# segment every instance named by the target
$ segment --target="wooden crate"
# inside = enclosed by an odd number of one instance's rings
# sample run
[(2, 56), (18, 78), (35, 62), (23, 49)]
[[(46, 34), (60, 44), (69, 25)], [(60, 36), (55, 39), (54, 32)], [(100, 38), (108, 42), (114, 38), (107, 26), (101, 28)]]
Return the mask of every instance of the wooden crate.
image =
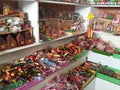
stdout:
[(44, 22), (46, 24), (44, 25), (49, 25), (56, 30), (59, 28), (57, 27), (61, 27), (60, 26), (62, 19), (58, 19), (52, 18), (50, 19), (44, 19), (40, 20), (40, 22)]
[(4, 37), (0, 36), (0, 51), (8, 49), (6, 39), (5, 41)]
[(7, 37), (7, 41), (8, 49), (9, 49), (17, 47), (17, 43), (15, 39), (10, 35), (12, 34), (8, 34)]
[(7, 43), (3, 44), (0, 44), (0, 51), (2, 51), (8, 49), (7, 44)]
[(65, 30), (70, 29), (70, 28), (72, 24), (72, 20), (63, 20), (60, 25), (60, 28), (63, 28)]
[(34, 42), (34, 36), (33, 38), (32, 28), (30, 28), (30, 30), (23, 32), (24, 37), (25, 39), (25, 43), (26, 45), (31, 44)]
[(24, 46), (25, 44), (25, 39), (21, 32), (19, 32), (16, 37), (18, 47), (19, 46)]

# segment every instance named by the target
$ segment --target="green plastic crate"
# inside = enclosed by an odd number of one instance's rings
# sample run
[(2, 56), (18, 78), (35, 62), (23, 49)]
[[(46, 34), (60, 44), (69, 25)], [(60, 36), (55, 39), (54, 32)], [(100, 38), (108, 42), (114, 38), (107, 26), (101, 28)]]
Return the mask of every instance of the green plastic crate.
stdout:
[(105, 51), (96, 49), (97, 48), (92, 48), (91, 50), (96, 53), (108, 56), (111, 56), (112, 54)]
[(18, 86), (22, 86), (25, 82), (21, 80), (17, 82), (15, 82), (5, 87), (4, 86), (4, 90), (15, 90), (13, 89), (20, 87)]
[(120, 55), (118, 54), (113, 54), (113, 57), (116, 58), (120, 59)]
[(74, 61), (86, 55), (87, 54), (87, 50), (83, 50), (80, 54), (78, 54), (73, 57), (72, 61)]
[(120, 48), (115, 49), (119, 52), (120, 52)]
[[(120, 80), (117, 79), (103, 74), (99, 73), (99, 70), (104, 66), (101, 66), (96, 75), (97, 77), (110, 82), (115, 84), (120, 85)], [(120, 72), (120, 70), (110, 67), (107, 67), (108, 69), (113, 70), (116, 72)]]

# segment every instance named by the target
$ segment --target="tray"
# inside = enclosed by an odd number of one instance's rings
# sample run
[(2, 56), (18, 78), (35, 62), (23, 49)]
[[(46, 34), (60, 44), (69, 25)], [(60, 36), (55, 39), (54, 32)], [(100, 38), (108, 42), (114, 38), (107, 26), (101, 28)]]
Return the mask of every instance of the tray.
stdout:
[(96, 49), (97, 48), (92, 48), (91, 50), (96, 53), (108, 56), (111, 56), (112, 54), (105, 51)]
[[(99, 78), (100, 78), (113, 83), (119, 85), (120, 85), (120, 80), (117, 79), (106, 75), (102, 74), (98, 72), (97, 72), (96, 76)], [(110, 67), (108, 67), (108, 69), (113, 70), (116, 72), (120, 72), (120, 70)], [(103, 67), (102, 65), (99, 70)]]
[(80, 54), (75, 55), (71, 61), (74, 61), (86, 55), (87, 54), (87, 50), (83, 50)]
[(113, 56), (112, 54), (113, 58), (115, 58), (120, 59), (120, 55), (118, 54), (113, 54)]

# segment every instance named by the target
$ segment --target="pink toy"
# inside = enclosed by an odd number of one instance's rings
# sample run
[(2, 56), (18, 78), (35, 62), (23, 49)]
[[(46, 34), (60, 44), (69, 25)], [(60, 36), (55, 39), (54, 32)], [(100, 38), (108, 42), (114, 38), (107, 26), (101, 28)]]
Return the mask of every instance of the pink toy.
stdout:
[(99, 4), (100, 3), (101, 4), (105, 4), (105, 0), (100, 0)]
[(120, 21), (120, 11), (118, 11), (115, 16), (115, 17), (112, 22), (114, 24), (118, 24)]

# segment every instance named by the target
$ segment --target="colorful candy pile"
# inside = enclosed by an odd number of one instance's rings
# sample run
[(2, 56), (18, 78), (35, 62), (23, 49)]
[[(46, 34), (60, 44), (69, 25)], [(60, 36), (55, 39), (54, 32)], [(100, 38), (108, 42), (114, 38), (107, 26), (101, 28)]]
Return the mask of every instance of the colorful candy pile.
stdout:
[(19, 86), (25, 84), (23, 83), (29, 82), (35, 79), (44, 80), (46, 76), (47, 76), (52, 73), (62, 68), (70, 63), (74, 56), (81, 53), (82, 51), (81, 47), (77, 46), (74, 42), (70, 42), (70, 43), (62, 45), (52, 49), (48, 48), (48, 49), (39, 50), (30, 55), (25, 57), (18, 60), (15, 60), (9, 63), (4, 64), (0, 65), (1, 68), (0, 73), (0, 87), (3, 88), (7, 88), (11, 89), (19, 87)]
[(50, 80), (48, 84), (41, 89), (42, 90), (52, 90), (50, 89), (59, 90), (69, 90), (67, 89), (72, 90), (81, 90), (85, 87), (88, 82), (89, 79), (93, 79), (93, 76), (96, 74), (80, 66), (79, 66), (73, 69), (69, 70), (69, 72), (61, 75), (59, 75), (55, 77), (51, 80)]
[(83, 67), (93, 70), (97, 71), (99, 69), (101, 65), (100, 63), (95, 63), (87, 61), (86, 61), (83, 66)]

